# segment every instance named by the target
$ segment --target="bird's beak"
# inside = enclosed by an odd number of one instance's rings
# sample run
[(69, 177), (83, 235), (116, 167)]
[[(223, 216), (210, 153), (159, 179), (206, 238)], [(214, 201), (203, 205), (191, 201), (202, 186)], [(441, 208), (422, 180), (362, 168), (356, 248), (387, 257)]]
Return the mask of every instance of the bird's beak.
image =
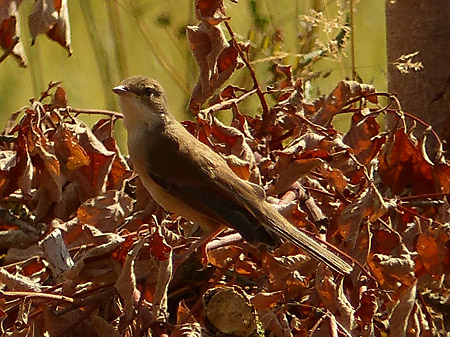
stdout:
[(128, 89), (123, 85), (119, 85), (115, 87), (112, 90), (114, 93), (120, 95), (120, 94), (124, 94), (128, 92)]

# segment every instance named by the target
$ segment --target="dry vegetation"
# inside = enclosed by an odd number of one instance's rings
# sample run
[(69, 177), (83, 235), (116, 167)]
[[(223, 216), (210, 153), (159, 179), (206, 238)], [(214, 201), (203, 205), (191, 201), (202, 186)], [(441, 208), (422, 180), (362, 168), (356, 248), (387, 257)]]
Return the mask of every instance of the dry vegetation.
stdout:
[[(188, 36), (201, 73), (189, 104), (197, 114), (195, 121), (185, 121), (186, 128), (199, 139), (224, 156), (237, 175), (264, 187), (269, 201), (298, 228), (313, 233), (335, 247), (336, 252), (354, 266), (354, 272), (344, 278), (312, 260), (287, 242), (271, 252), (240, 241), (226, 242), (231, 232), (226, 232), (205, 247), (207, 260), (200, 250), (180, 266), (176, 258), (190, 246), (200, 232), (195, 225), (165, 213), (149, 196), (111, 136), (120, 113), (109, 112), (90, 129), (76, 117), (84, 111), (69, 108), (64, 87), (55, 82), (28, 106), (12, 116), (0, 139), (0, 248), (3, 254), (0, 281), (2, 288), (0, 294), (1, 332), (6, 336), (168, 336), (206, 336), (221, 333), (240, 336), (260, 335), (293, 336), (443, 336), (449, 331), (450, 210), (448, 198), (450, 191), (450, 168), (440, 151), (431, 151), (423, 145), (426, 137), (415, 139), (406, 121), (422, 122), (402, 111), (394, 96), (376, 91), (375, 87), (343, 80), (326, 96), (310, 102), (303, 97), (304, 82), (287, 65), (275, 65), (272, 86), (262, 89), (248, 57), (248, 46), (236, 39), (220, 1), (196, 1), (198, 26), (188, 28)], [(250, 117), (241, 112), (240, 104), (251, 96), (257, 97), (261, 110), (260, 116)], [(247, 72), (253, 84), (250, 89), (228, 84), (229, 77), (238, 69)], [(347, 132), (339, 133), (332, 125), (337, 114), (349, 114), (352, 122)], [(397, 122), (393, 129), (382, 131), (376, 117), (390, 114)], [(220, 110), (231, 110), (233, 117), (229, 127), (213, 117)], [(382, 107), (378, 102), (380, 96), (388, 97), (388, 104)], [(427, 130), (440, 147), (439, 136)]]

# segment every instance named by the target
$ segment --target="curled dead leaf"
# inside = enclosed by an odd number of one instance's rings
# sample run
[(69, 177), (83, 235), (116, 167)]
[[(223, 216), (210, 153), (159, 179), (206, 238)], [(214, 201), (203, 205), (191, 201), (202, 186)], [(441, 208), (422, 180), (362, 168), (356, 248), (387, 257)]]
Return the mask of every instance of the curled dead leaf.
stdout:
[(57, 1), (49, 0), (38, 0), (34, 3), (33, 12), (29, 17), (29, 25), (33, 43), (38, 35), (45, 33), (51, 39), (57, 42), (68, 51), (69, 57), (72, 53), (71, 46), (71, 38), (68, 5), (67, 0), (61, 0)]
[(77, 211), (77, 216), (80, 223), (84, 225), (87, 224), (98, 228), (104, 232), (112, 232), (117, 229), (119, 225), (121, 225), (126, 217), (131, 213), (133, 202), (131, 198), (121, 191), (111, 190), (105, 192), (105, 193), (94, 198), (89, 199), (80, 206)]
[(12, 53), (21, 67), (26, 67), (28, 63), (22, 42), (20, 40), (20, 26), (18, 8), (22, 1), (23, 0), (5, 0), (0, 5), (0, 46), (6, 51)]

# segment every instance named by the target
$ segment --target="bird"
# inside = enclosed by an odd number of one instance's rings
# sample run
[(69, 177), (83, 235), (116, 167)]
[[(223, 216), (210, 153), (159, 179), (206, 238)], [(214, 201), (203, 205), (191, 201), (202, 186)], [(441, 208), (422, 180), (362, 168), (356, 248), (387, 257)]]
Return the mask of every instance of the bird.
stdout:
[(312, 257), (328, 266), (341, 275), (349, 274), (353, 269), (351, 265), (311, 237), (298, 229), (285, 218), (265, 199), (262, 187), (239, 178), (231, 169), (223, 157), (189, 133), (168, 109), (166, 95), (163, 89), (157, 81), (144, 76), (134, 76), (123, 80), (120, 84), (113, 88), (113, 92), (118, 95), (127, 135), (128, 150), (134, 169), (153, 199), (167, 211), (173, 213), (197, 224), (207, 233), (230, 227), (237, 231), (248, 243), (255, 245), (263, 244), (274, 248), (283, 241), (289, 241), (300, 248)]

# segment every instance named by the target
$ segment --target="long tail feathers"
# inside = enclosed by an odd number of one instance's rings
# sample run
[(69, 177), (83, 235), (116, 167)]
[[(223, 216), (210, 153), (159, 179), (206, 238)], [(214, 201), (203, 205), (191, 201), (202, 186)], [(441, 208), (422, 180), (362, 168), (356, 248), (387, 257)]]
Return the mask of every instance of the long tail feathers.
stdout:
[(293, 243), (319, 261), (324, 263), (335, 271), (341, 274), (349, 274), (353, 269), (353, 267), (335, 254), (330, 251), (325, 247), (304, 233), (295, 228), (290, 224), (286, 224), (287, 221), (283, 218), (280, 222), (270, 224), (272, 225), (270, 229), (278, 236), (283, 239)]

